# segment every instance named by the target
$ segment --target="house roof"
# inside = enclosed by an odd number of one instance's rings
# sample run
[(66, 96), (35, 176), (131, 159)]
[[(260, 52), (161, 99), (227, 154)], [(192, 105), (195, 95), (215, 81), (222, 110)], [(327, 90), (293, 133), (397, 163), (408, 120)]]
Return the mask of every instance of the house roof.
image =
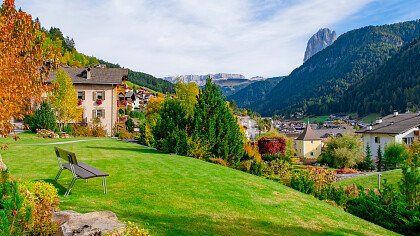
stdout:
[(313, 129), (312, 129), (310, 124), (308, 124), (303, 132), (298, 136), (296, 140), (321, 140), (319, 136), (317, 136)]
[(357, 133), (365, 133), (388, 134), (400, 134), (405, 132), (411, 129), (416, 127), (420, 127), (420, 114), (416, 113), (402, 113), (404, 114), (393, 115), (389, 115), (383, 118), (381, 123), (377, 123), (372, 125), (372, 129), (369, 129), (369, 127), (366, 127), (356, 132)]
[[(121, 84), (123, 80), (128, 77), (128, 69), (118, 68), (91, 68), (90, 71), (91, 76), (89, 80), (86, 75), (86, 68), (78, 68), (63, 67), (59, 68), (67, 72), (70, 76), (74, 84)], [(56, 77), (56, 70), (50, 73), (49, 77), (45, 82), (52, 82)]]

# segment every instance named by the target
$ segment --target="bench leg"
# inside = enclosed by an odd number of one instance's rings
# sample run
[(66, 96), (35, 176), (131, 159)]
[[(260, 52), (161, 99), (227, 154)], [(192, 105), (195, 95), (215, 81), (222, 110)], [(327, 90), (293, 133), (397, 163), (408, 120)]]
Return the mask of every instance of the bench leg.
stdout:
[(102, 178), (102, 182), (104, 193), (105, 194), (107, 194), (106, 177), (104, 175)]
[(73, 178), (65, 194), (64, 193), (64, 197), (67, 197), (71, 191), (72, 187), (73, 187), (75, 182), (77, 179), (78, 178)]
[(61, 169), (59, 170), (57, 175), (56, 176), (54, 180), (54, 182), (57, 182), (58, 179), (61, 174), (61, 173), (63, 169), (59, 168)]

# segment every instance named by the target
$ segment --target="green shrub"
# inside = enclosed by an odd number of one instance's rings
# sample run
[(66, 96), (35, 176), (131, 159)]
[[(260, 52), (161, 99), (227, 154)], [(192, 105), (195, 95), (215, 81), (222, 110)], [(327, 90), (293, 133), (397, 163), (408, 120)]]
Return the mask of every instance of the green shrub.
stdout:
[(37, 129), (40, 129), (55, 130), (57, 127), (56, 117), (53, 111), (51, 106), (48, 102), (44, 101), (43, 101), (40, 106), (35, 112), (33, 116), (27, 116), (24, 121), (29, 127), (32, 132), (36, 132)]
[(68, 134), (72, 134), (73, 133), (72, 128), (72, 126), (70, 125), (65, 125), (63, 128), (63, 132), (67, 133)]
[(345, 190), (341, 187), (336, 187), (330, 184), (322, 188), (315, 192), (315, 197), (316, 197), (321, 200), (329, 200), (333, 201), (339, 206), (345, 206), (347, 202), (348, 198), (348, 197)]
[(192, 137), (188, 137), (187, 140), (187, 145), (188, 147), (187, 152), (187, 156), (193, 157), (197, 159), (204, 160), (208, 160), (211, 155), (211, 154), (209, 151), (209, 145), (200, 140), (200, 139)]
[(19, 188), (18, 182), (13, 180), (9, 176), (8, 169), (4, 171), (0, 171), (0, 235), (26, 235), (30, 226), (31, 212), (31, 207), (24, 207), (23, 203), (24, 201), (24, 196), (20, 193)]
[(253, 160), (251, 164), (249, 173), (252, 174), (259, 176), (261, 176), (264, 168), (265, 164), (264, 162), (260, 162)]
[(134, 131), (134, 122), (132, 118), (130, 116), (125, 123), (127, 131), (131, 133)]
[(337, 168), (351, 168), (355, 166), (359, 163), (363, 161), (363, 144), (360, 137), (351, 135), (344, 135), (341, 137), (335, 137), (330, 139), (326, 145), (326, 149), (320, 156), (318, 160), (322, 164), (326, 164), (332, 167)]
[(310, 172), (306, 170), (304, 170), (297, 172), (293, 173), (293, 174), (290, 181), (290, 187), (303, 193), (309, 194), (313, 194), (315, 191), (315, 182), (311, 177), (311, 176)]
[(391, 143), (387, 145), (386, 146), (384, 152), (384, 169), (386, 170), (390, 170), (398, 168), (403, 162), (407, 157), (408, 153), (406, 148), (403, 144), (395, 143)]
[(30, 233), (32, 235), (54, 235), (58, 229), (58, 225), (52, 221), (52, 213), (58, 208), (59, 202), (57, 193), (57, 189), (52, 185), (43, 181), (38, 181), (36, 182), (24, 182), (21, 184), (20, 193), (25, 197), (24, 204), (25, 208), (30, 209), (32, 218), (31, 216)]
[(420, 230), (420, 210), (408, 210), (408, 206), (405, 202), (401, 200), (401, 195), (390, 185), (384, 185), (384, 189), (381, 194), (377, 194), (372, 190), (367, 193), (360, 191), (359, 197), (351, 199), (350, 198), (347, 204), (347, 211), (352, 214), (388, 229), (406, 235), (417, 235)]
[(269, 162), (266, 162), (266, 164), (264, 167), (263, 171), (263, 175), (267, 177), (272, 178), (284, 180), (283, 183), (290, 181), (291, 175), (291, 170), (290, 172), (291, 167), (292, 167), (290, 163), (284, 160), (276, 159), (278, 160), (273, 160)]

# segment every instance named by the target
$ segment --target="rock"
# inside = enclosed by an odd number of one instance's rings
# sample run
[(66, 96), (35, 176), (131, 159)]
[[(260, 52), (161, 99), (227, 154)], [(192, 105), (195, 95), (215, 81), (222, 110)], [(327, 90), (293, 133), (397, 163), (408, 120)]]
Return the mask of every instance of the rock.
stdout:
[(330, 45), (335, 41), (337, 37), (335, 31), (331, 31), (331, 30), (327, 28), (322, 28), (324, 29), (321, 29), (309, 39), (305, 53), (304, 58), (304, 62), (317, 53)]
[(103, 235), (108, 232), (121, 228), (125, 227), (125, 225), (119, 221), (114, 212), (108, 211), (93, 212), (82, 214), (72, 211), (62, 211), (60, 212), (55, 212), (53, 216), (53, 220), (58, 223), (59, 227), (59, 232), (55, 235), (64, 236), (96, 236)]

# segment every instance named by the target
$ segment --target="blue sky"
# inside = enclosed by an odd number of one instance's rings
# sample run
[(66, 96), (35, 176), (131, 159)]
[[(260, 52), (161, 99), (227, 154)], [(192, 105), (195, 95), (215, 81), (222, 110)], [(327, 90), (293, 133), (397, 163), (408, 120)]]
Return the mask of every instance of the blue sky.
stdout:
[(242, 74), (248, 77), (259, 76), (269, 77), (289, 74), (295, 68), (301, 65), (307, 41), (318, 29), (327, 27), (336, 31), (338, 35), (354, 29), (369, 25), (380, 25), (420, 18), (420, 0), (401, 1), (393, 0), (302, 0), (298, 1), (284, 0), (163, 0), (47, 0), (17, 0), (16, 5), (35, 17), (39, 17), (43, 26), (47, 28), (54, 26), (59, 27), (64, 34), (74, 38), (78, 51), (136, 70), (145, 72), (159, 77), (186, 74), (204, 74), (221, 72)]

